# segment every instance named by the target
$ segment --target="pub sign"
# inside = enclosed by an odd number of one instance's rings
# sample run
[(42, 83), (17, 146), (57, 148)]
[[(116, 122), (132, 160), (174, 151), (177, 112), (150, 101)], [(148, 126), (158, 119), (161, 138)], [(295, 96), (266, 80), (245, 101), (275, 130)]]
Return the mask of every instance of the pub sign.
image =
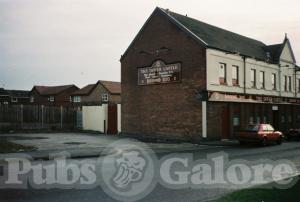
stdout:
[(173, 83), (180, 82), (181, 80), (181, 63), (167, 64), (160, 60), (158, 60), (153, 63), (151, 67), (138, 68), (138, 85), (145, 85), (158, 84)]

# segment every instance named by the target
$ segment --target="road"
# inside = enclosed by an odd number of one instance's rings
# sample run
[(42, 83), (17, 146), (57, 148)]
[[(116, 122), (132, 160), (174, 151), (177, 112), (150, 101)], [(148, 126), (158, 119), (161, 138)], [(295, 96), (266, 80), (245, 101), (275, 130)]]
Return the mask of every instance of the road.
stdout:
[[(241, 159), (249, 161), (253, 161), (261, 159), (278, 160), (290, 160), (296, 165), (299, 170), (300, 166), (300, 142), (287, 142), (279, 146), (270, 146), (262, 148), (255, 146), (206, 146), (200, 147), (192, 152), (194, 156), (194, 160), (205, 159), (207, 154), (210, 154), (220, 152), (224, 152), (228, 155), (230, 160), (237, 159)], [(32, 188), (23, 190), (9, 189), (0, 189), (0, 201), (17, 202), (41, 202), (39, 201), (47, 202), (58, 201), (77, 202), (81, 202), (85, 201), (89, 202), (98, 201), (115, 201), (103, 191), (101, 187), (100, 186), (93, 188), (84, 190), (72, 189), (68, 190), (62, 189), (37, 190)], [(170, 189), (158, 184), (151, 193), (140, 201), (212, 201), (232, 191), (231, 186), (209, 189), (194, 189), (188, 188), (177, 190)], [(168, 152), (157, 154), (159, 159), (160, 159), (168, 154)], [(95, 158), (93, 160), (97, 162)], [(85, 160), (84, 158), (79, 160)]]

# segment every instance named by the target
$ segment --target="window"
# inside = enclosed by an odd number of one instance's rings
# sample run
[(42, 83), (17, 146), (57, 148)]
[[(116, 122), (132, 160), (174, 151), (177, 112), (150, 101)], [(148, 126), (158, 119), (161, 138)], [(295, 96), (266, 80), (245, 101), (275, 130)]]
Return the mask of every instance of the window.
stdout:
[(290, 75), (288, 78), (288, 88), (291, 93), (292, 90), (292, 78)]
[(54, 96), (50, 96), (49, 99), (50, 102), (54, 102), (55, 98), (54, 100)]
[(287, 91), (287, 76), (284, 76), (284, 91)]
[(14, 103), (18, 102), (18, 99), (13, 97), (11, 100), (11, 102), (16, 102)]
[(267, 126), (268, 125), (262, 125), (263, 132), (264, 131), (268, 131), (269, 130)]
[(226, 68), (226, 64), (222, 63), (220, 63), (219, 70), (219, 80), (220, 84), (226, 84), (227, 80), (226, 75), (227, 74), (226, 71), (227, 73)]
[(269, 131), (274, 131), (274, 128), (270, 125), (268, 123), (267, 127)]
[(298, 79), (298, 92), (300, 92), (300, 79)]
[(233, 66), (232, 69), (232, 84), (235, 86), (239, 85), (239, 67), (237, 66)]
[(256, 87), (256, 70), (255, 69), (251, 69), (251, 87), (254, 88)]
[(102, 100), (103, 102), (107, 102), (108, 100), (108, 94), (102, 94)]
[(265, 87), (265, 72), (264, 71), (260, 71), (260, 85), (261, 89), (264, 89)]
[(34, 101), (34, 97), (32, 95), (30, 98), (30, 102), (33, 103)]
[(272, 89), (275, 90), (276, 90), (277, 87), (276, 82), (276, 74), (274, 73), (272, 73), (272, 78), (271, 79), (272, 85)]
[(81, 96), (74, 96), (73, 101), (74, 103), (78, 103), (81, 102)]

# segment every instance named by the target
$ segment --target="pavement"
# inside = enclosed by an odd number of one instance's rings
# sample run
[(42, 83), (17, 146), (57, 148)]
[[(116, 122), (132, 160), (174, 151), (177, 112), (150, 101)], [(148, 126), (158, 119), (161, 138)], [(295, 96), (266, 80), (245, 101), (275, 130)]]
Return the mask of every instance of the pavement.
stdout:
[[(112, 135), (99, 134), (79, 133), (35, 133), (31, 134), (25, 133), (21, 133), (17, 134), (1, 134), (0, 138), (9, 140), (11, 142), (19, 144), (26, 146), (33, 146), (37, 148), (35, 151), (23, 152), (19, 152), (30, 156), (34, 160), (51, 160), (55, 154), (62, 152), (66, 152), (69, 154), (69, 158), (85, 158), (98, 157), (104, 154), (101, 152), (110, 144), (114, 142), (123, 138), (122, 136)], [(207, 148), (209, 146), (226, 146), (235, 144), (233, 143), (229, 144), (228, 142), (214, 141), (212, 142), (206, 142), (202, 144), (182, 143), (146, 143), (149, 148), (151, 148), (154, 153), (182, 152), (195, 151)], [(11, 153), (7, 154), (0, 154), (0, 161), (8, 157), (16, 156), (17, 153)]]

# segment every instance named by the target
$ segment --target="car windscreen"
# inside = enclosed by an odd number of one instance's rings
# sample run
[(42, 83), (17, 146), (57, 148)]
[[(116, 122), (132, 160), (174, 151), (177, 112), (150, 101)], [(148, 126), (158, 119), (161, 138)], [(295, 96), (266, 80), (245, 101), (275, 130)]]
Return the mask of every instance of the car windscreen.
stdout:
[(257, 132), (259, 129), (259, 125), (258, 124), (256, 125), (248, 125), (248, 126), (245, 131), (253, 132)]

